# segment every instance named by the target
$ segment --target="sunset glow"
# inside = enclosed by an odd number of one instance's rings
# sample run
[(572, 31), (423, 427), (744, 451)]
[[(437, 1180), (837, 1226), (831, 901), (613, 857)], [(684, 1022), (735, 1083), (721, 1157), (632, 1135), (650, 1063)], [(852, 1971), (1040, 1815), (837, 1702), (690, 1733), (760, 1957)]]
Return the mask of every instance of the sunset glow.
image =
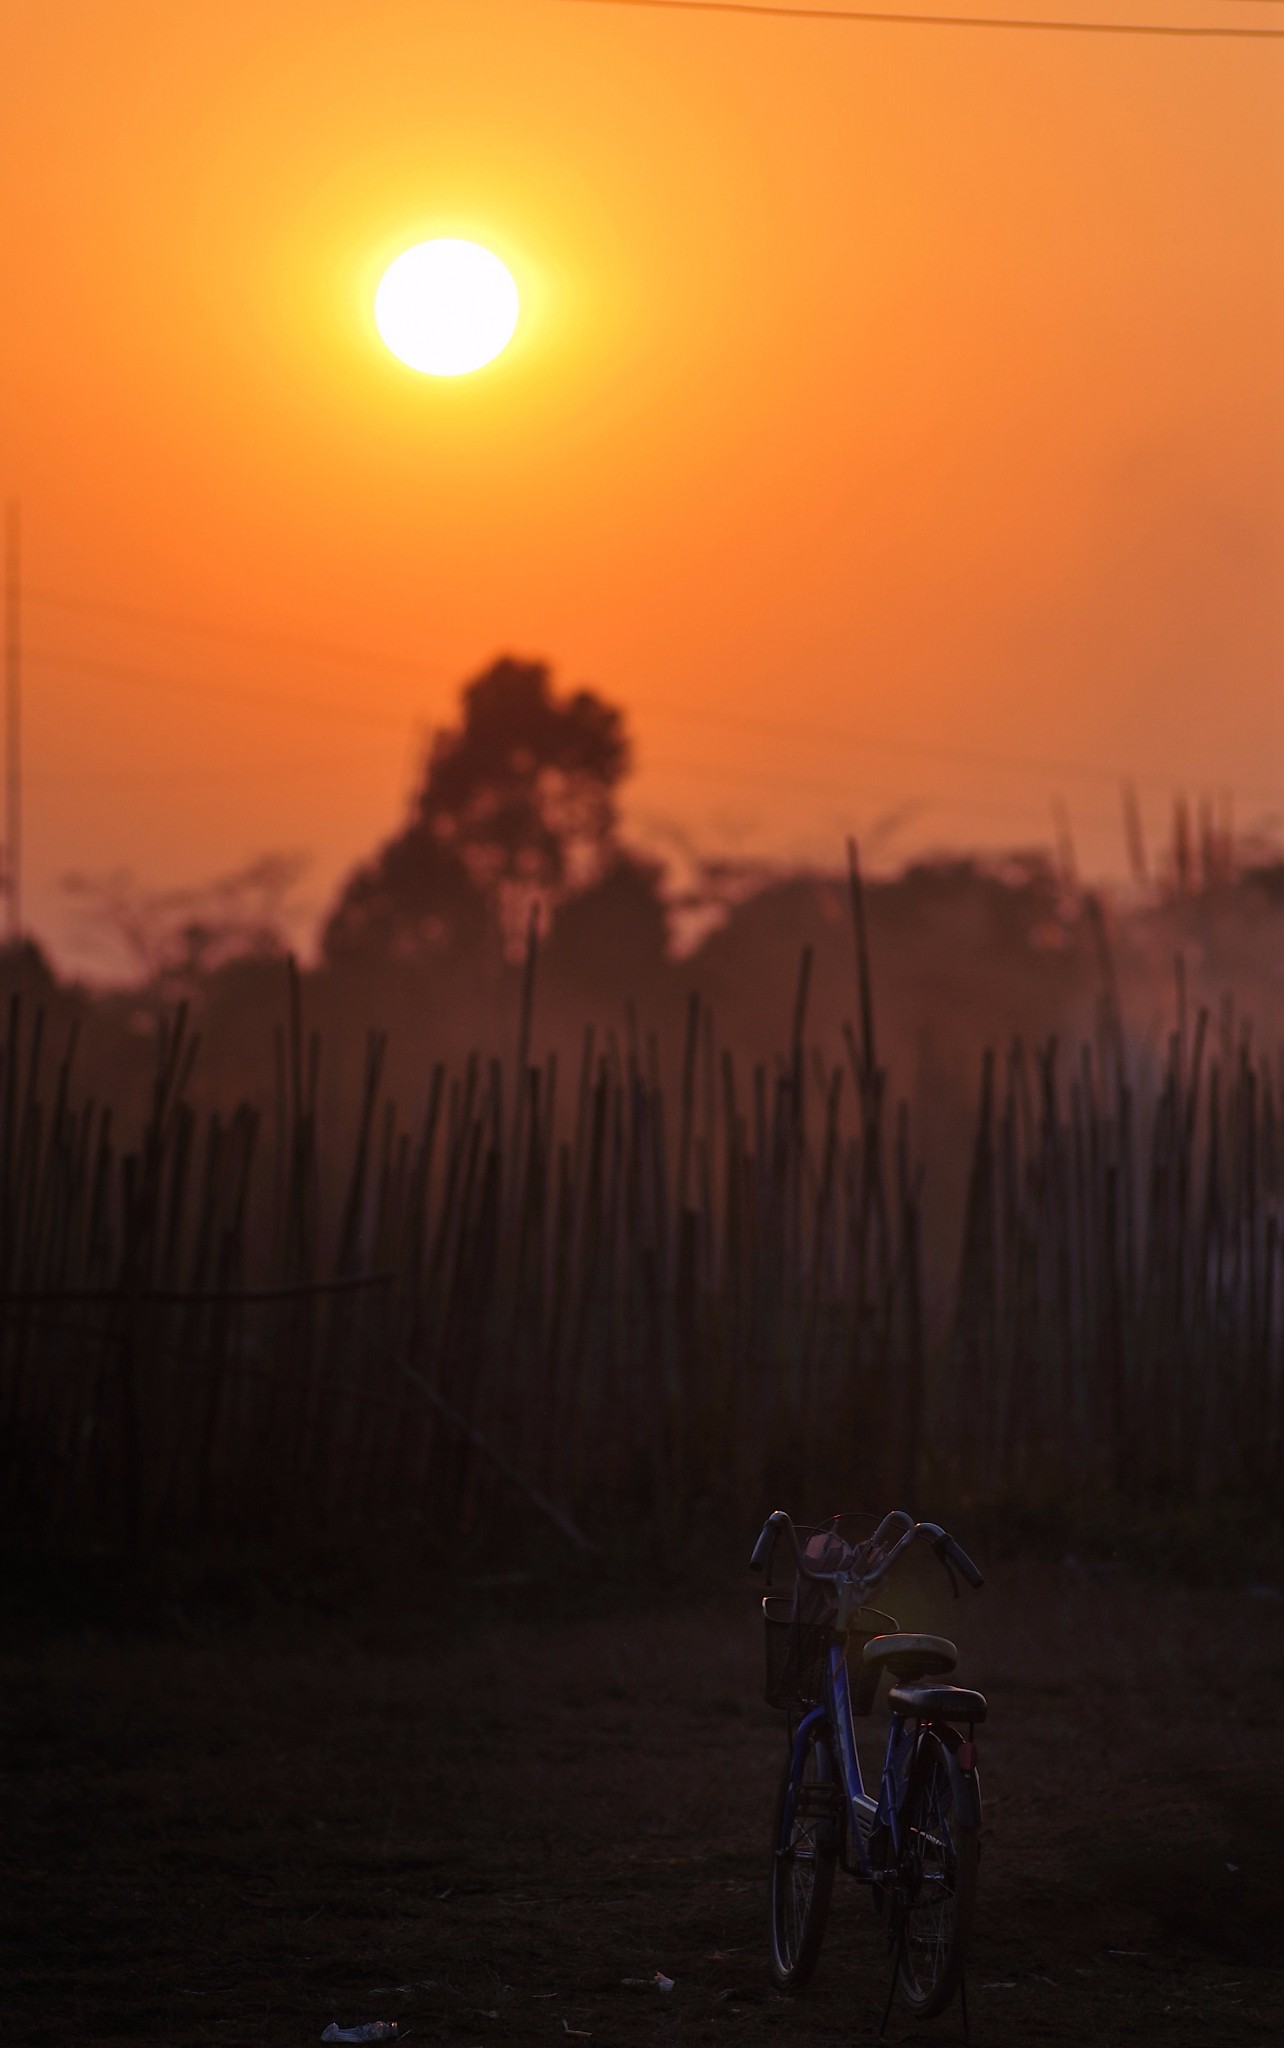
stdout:
[(375, 320), (382, 338), (392, 353), (413, 370), (438, 376), (455, 376), (474, 371), (489, 363), (506, 348), (517, 326), (519, 303), (516, 285), (506, 266), (489, 250), (471, 241), (443, 238), (417, 244), (403, 252), (385, 271), (375, 298)]
[(977, 2044), (1264, 2048), (1280, 1943), (1278, 1741), (1284, 1586), (1284, 0), (1018, 0), (1010, 9), (808, 0), (0, 0), (0, 1411), (1, 1654), (10, 2019), (0, 2042), (294, 2048), (310, 2041), (747, 2048), (950, 2040)]
[[(427, 731), (456, 715), (459, 685), (503, 650), (550, 661), (564, 682), (594, 684), (626, 713), (636, 762), (620, 798), (632, 830), (654, 848), (829, 863), (850, 831), (887, 867), (937, 848), (1050, 845), (1061, 800), (1087, 873), (1124, 872), (1119, 777), (1134, 777), (1148, 837), (1168, 833), (1175, 795), (1231, 801), (1241, 831), (1279, 809), (1268, 765), (1284, 751), (1280, 274), (1284, 191), (1277, 60), (1267, 46), (961, 31), (502, 0), (339, 8), (202, 0), (163, 13), (141, 0), (84, 0), (72, 11), (20, 5), (7, 26), (0, 117), (18, 176), (0, 194), (10, 316), (0, 333), (0, 494), (22, 504), (27, 896), (32, 923), (69, 959), (80, 941), (61, 877), (69, 870), (200, 881), (275, 849), (309, 857), (296, 937), (304, 951), (334, 889), (400, 819)], [(411, 253), (464, 243), (506, 280), (482, 313), (466, 299), (457, 355), (430, 356), (390, 302)]]

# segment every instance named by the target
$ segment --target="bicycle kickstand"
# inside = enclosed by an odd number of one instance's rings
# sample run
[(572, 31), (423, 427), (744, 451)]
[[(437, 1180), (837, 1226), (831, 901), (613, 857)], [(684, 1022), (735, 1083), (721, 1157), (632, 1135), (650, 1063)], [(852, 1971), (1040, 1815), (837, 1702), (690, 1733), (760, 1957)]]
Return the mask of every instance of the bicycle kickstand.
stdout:
[(971, 2048), (970, 2039), (970, 2030), (966, 1986), (966, 1964), (960, 1974), (959, 1990), (963, 2040), (966, 2048)]
[(892, 1963), (890, 1983), (879, 2029), (878, 2040), (880, 2044), (885, 2042), (887, 2025), (891, 2012), (896, 1990), (898, 1977), (904, 1954), (905, 1940), (905, 1930), (903, 1924), (898, 1927), (897, 1935), (892, 1950)]

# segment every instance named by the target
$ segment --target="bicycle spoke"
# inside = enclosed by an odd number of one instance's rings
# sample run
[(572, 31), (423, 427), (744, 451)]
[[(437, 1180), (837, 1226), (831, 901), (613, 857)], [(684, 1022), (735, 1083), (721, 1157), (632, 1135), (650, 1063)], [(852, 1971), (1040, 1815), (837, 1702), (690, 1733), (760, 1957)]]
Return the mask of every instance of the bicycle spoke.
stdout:
[(787, 1839), (777, 1838), (772, 1867), (772, 1929), (774, 1964), (778, 1982), (785, 1988), (797, 1988), (812, 1971), (823, 1931), (833, 1873), (834, 1853), (827, 1846), (824, 1831), (830, 1810), (833, 1765), (822, 1741), (814, 1738), (807, 1746), (801, 1779), (781, 1792), (791, 1803), (792, 1816)]
[(962, 1833), (949, 1767), (933, 1741), (933, 1753), (910, 1792), (905, 1809), (905, 1850), (898, 1873), (902, 1935), (901, 1986), (910, 2008), (925, 2016), (942, 2008), (960, 1976), (975, 1879), (975, 1843)]

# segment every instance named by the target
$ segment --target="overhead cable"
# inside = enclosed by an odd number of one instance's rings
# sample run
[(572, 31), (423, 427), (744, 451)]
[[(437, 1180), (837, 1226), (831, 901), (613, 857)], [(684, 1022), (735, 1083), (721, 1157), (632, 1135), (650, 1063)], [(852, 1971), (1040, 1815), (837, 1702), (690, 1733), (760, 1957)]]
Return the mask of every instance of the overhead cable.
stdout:
[(23, 592), (25, 602), (61, 611), (110, 617), (184, 634), (299, 658), (405, 673), (426, 680), (440, 682), (442, 678), (440, 667), (422, 660), (295, 637), (224, 626), (165, 611), (158, 611), (109, 600), (27, 586)]
[[(659, 699), (639, 708), (643, 721), (704, 724), (729, 729), (850, 745), (852, 749), (975, 769), (1113, 784), (1124, 781), (1165, 793), (1182, 784), (1182, 776), (1130, 771), (1071, 760), (1013, 754), (832, 726), (711, 709)], [(81, 675), (167, 693), (261, 706), (403, 732), (416, 721), (408, 712), (386, 713), (373, 707), (243, 685), (182, 677), (84, 657), (35, 652), (31, 657), (43, 670), (68, 676)], [(1214, 780), (1230, 794), (1264, 803), (1279, 803), (1282, 791)], [(790, 778), (774, 767), (765, 779), (783, 783)], [(721, 770), (690, 764), (690, 772), (708, 772), (715, 780)], [(729, 779), (746, 779), (753, 771), (728, 770)], [(689, 764), (671, 764), (686, 772)]]
[(828, 21), (904, 27), (968, 29), (1182, 39), (1284, 41), (1284, 28), (1249, 28), (1153, 23), (1085, 21), (906, 13), (860, 9), (760, 4), (760, 0), (560, 0), (560, 4), (653, 10), (674, 14), (737, 16), (813, 22)]

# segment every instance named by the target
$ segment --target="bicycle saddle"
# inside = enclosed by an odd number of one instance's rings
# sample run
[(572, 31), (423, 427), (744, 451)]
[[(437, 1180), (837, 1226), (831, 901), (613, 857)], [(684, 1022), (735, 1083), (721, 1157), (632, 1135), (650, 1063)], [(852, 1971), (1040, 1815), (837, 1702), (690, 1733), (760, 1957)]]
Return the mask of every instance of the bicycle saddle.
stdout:
[(901, 1713), (913, 1719), (962, 1721), (971, 1724), (985, 1721), (987, 1708), (985, 1697), (976, 1691), (954, 1686), (894, 1686), (888, 1694), (889, 1704)]
[(959, 1660), (956, 1645), (947, 1639), (920, 1633), (896, 1632), (875, 1637), (865, 1643), (861, 1657), (866, 1668), (878, 1674), (885, 1668), (897, 1679), (909, 1681), (954, 1670)]

